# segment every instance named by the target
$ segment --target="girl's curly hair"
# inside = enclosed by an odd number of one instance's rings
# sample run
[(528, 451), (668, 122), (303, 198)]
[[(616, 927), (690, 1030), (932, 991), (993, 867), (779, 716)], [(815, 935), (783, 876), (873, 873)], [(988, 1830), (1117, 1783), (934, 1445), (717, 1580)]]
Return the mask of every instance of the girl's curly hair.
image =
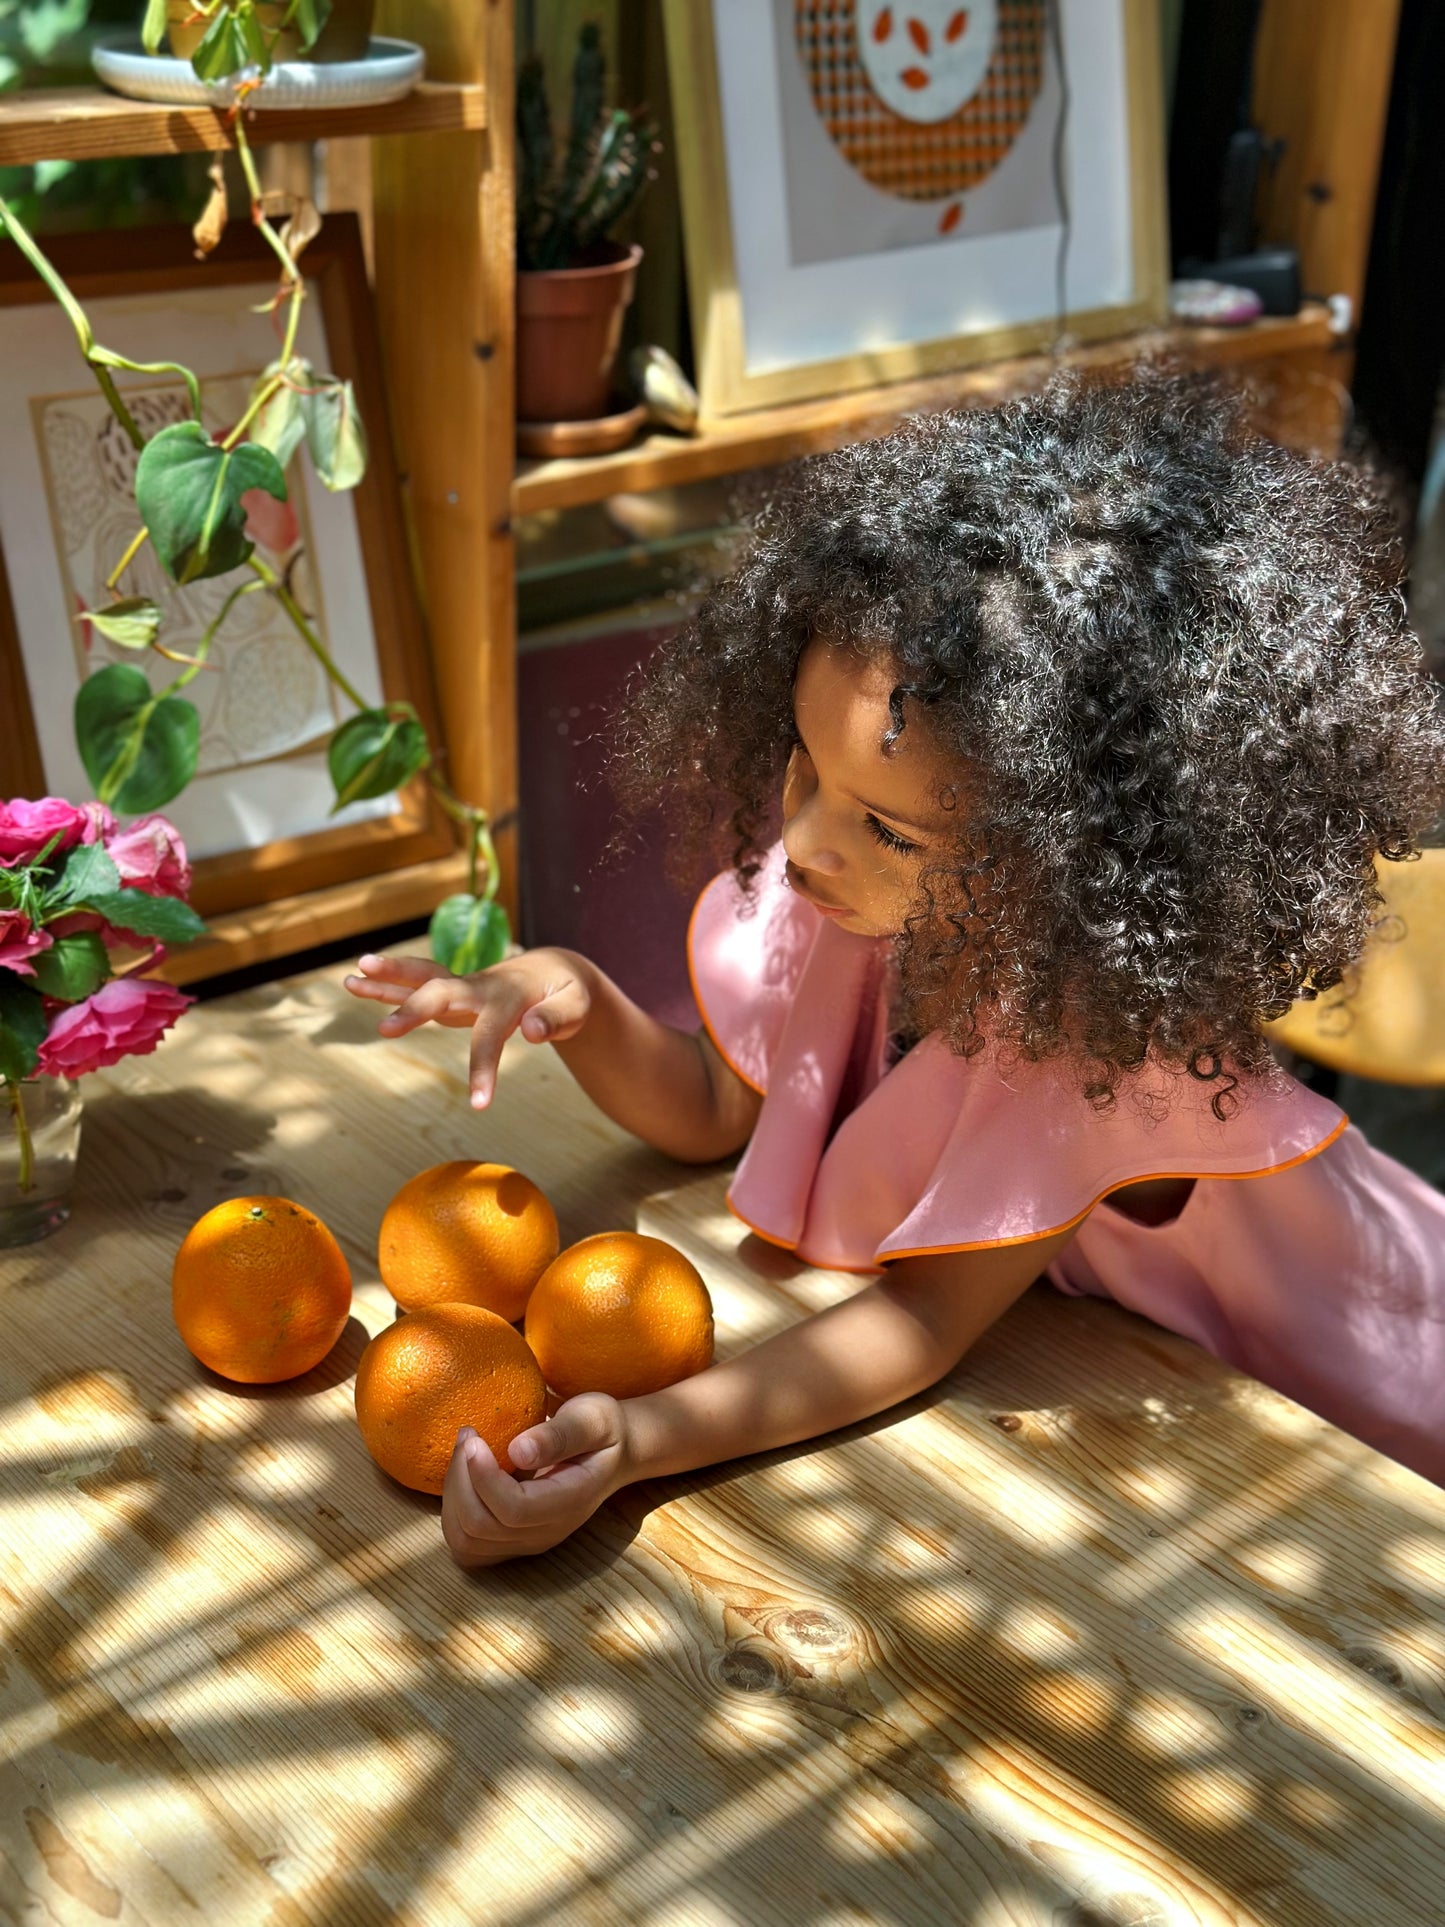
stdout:
[(956, 847), (926, 873), (898, 948), (904, 1018), (944, 989), (949, 1043), (967, 1053), (988, 1038), (1033, 1058), (1071, 1052), (1095, 1101), (1110, 1103), (1120, 1077), (1153, 1058), (1215, 1082), (1214, 1109), (1226, 1115), (1237, 1071), (1263, 1070), (1269, 1058), (1259, 1023), (1336, 984), (1360, 953), (1380, 904), (1373, 858), (1407, 859), (1441, 807), (1445, 724), (1404, 613), (1402, 553), (1384, 488), (1364, 470), (1292, 454), (1249, 430), (1244, 401), (1207, 376), (1148, 367), (1122, 383), (1059, 375), (1041, 392), (994, 407), (917, 419), (887, 437), (799, 463), (776, 482), (736, 569), (713, 587), (631, 696), (620, 725), (617, 787), (630, 811), (670, 802), (685, 852), (721, 848), (747, 884), (776, 830), (778, 786), (793, 739), (792, 693), (799, 655), (814, 636), (885, 658), (894, 668), (893, 733), (917, 716), (959, 764)]

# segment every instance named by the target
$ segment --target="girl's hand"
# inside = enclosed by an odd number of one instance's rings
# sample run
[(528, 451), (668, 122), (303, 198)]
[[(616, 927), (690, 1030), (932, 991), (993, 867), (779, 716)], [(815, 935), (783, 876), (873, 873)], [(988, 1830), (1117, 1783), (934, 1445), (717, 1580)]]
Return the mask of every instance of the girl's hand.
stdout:
[(586, 1393), (565, 1402), (551, 1418), (521, 1434), (510, 1446), (511, 1457), (531, 1474), (520, 1479), (501, 1469), (486, 1442), (469, 1427), (461, 1429), (445, 1480), (442, 1513), (443, 1536), (456, 1564), (468, 1569), (547, 1551), (581, 1525), (629, 1477), (625, 1419), (620, 1402), (604, 1393)]
[(578, 1034), (591, 1011), (592, 995), (584, 960), (560, 949), (535, 949), (471, 976), (457, 976), (427, 958), (364, 956), (344, 985), (354, 996), (395, 1006), (379, 1023), (382, 1036), (398, 1037), (429, 1021), (471, 1029), (470, 1082), (472, 1106), (483, 1108), (494, 1092), (496, 1067), (504, 1042), (516, 1030), (531, 1043), (564, 1041)]

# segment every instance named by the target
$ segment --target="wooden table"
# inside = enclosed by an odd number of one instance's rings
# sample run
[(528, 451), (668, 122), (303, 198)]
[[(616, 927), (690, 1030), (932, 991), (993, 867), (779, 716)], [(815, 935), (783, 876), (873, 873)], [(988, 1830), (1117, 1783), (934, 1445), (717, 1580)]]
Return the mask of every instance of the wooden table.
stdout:
[[(716, 1173), (698, 1177), (635, 1145), (589, 1109), (548, 1051), (514, 1047), (490, 1114), (465, 1109), (463, 1039), (439, 1030), (383, 1046), (333, 971), (195, 1008), (157, 1054), (90, 1079), (76, 1219), (57, 1239), (2, 1259), (0, 1919), (7, 1923), (485, 1923), (485, 1927), (1225, 1927), (1435, 1927), (1445, 1916), (1445, 1495), (1167, 1334), (1106, 1306), (1034, 1291), (936, 1392), (832, 1442), (624, 1493), (553, 1555), (468, 1578), (445, 1558), (434, 1503), (396, 1488), (372, 1467), (353, 1424), (350, 1381), (363, 1340), (392, 1315), (372, 1259), (380, 1213), (395, 1187), (426, 1163), (472, 1154), (514, 1161), (550, 1191), (568, 1238), (634, 1221), (685, 1246), (709, 1276), (727, 1352), (852, 1288), (741, 1236)], [(178, 1343), (167, 1309), (170, 1256), (190, 1221), (223, 1196), (269, 1189), (303, 1199), (334, 1227), (357, 1275), (356, 1317), (331, 1360), (296, 1384), (249, 1392), (206, 1376)]]

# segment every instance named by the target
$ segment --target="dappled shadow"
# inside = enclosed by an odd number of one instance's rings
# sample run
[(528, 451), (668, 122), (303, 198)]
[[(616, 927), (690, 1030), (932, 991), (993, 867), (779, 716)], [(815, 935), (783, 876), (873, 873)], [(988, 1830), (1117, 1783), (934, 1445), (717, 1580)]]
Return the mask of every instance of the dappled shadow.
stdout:
[[(0, 1839), (37, 1896), (58, 1864), (156, 1918), (322, 1923), (485, 1919), (490, 1927), (863, 1927), (1093, 1927), (1235, 1920), (1275, 1927), (1437, 1927), (1445, 1876), (1441, 1717), (1445, 1710), (1445, 1536), (1439, 1499), (1156, 1329), (1104, 1305), (1031, 1292), (941, 1387), (830, 1439), (623, 1492), (549, 1556), (468, 1576), (446, 1560), (432, 1500), (395, 1486), (365, 1456), (349, 1406), (359, 1323), (308, 1381), (238, 1397), (190, 1361), (169, 1322), (164, 1254), (239, 1165), (285, 1175), (344, 1240), (372, 1328), (383, 1318), (370, 1249), (393, 1163), (403, 1176), (452, 1141), (523, 1164), (556, 1197), (569, 1237), (632, 1220), (640, 1200), (680, 1174), (606, 1130), (534, 1128), (518, 1111), (454, 1118), (455, 1059), (427, 1040), (385, 1099), (340, 1039), (326, 1053), (324, 1115), (309, 1088), (231, 1066), (225, 1101), (191, 1086), (146, 1103), (138, 1148), (119, 1094), (98, 1101), (97, 1167), (80, 1216), (85, 1267), (38, 1247), (27, 1289), (10, 1296), (0, 1466), (13, 1562), (6, 1584)], [(809, 1281), (789, 1255), (747, 1239), (739, 1255), (782, 1315)], [(251, 1032), (303, 1038), (326, 1004), (246, 997)], [(186, 1200), (154, 1203), (120, 1180), (138, 1162)]]

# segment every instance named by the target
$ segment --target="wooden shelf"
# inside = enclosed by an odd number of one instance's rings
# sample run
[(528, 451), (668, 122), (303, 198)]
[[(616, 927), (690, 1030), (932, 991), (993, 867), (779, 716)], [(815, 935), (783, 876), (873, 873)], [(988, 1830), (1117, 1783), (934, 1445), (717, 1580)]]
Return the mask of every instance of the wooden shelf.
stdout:
[[(234, 146), (226, 112), (208, 107), (180, 107), (129, 100), (97, 87), (27, 91), (0, 99), (0, 165), (18, 165), (57, 159), (80, 160), (221, 150)], [(486, 90), (481, 84), (423, 81), (405, 98), (387, 105), (248, 112), (245, 127), (251, 144), (362, 136), (479, 131), (486, 126)]]
[(206, 936), (187, 946), (174, 949), (156, 974), (175, 984), (191, 984), (216, 975), (282, 957), (358, 933), (429, 916), (443, 897), (466, 888), (468, 860), (461, 852), (286, 898), (277, 899), (209, 919)]
[[(1038, 386), (1051, 364), (1050, 356), (1033, 355), (809, 402), (708, 420), (693, 438), (653, 431), (627, 449), (607, 456), (521, 462), (513, 485), (512, 504), (515, 515), (573, 507), (615, 494), (683, 484), (782, 462), (887, 431), (903, 417), (963, 404), (990, 402)], [(1323, 305), (1309, 304), (1295, 317), (1263, 319), (1245, 328), (1162, 328), (1089, 345), (1069, 354), (1071, 365), (1105, 367), (1168, 350), (1189, 361), (1228, 364), (1329, 349), (1338, 343)]]

